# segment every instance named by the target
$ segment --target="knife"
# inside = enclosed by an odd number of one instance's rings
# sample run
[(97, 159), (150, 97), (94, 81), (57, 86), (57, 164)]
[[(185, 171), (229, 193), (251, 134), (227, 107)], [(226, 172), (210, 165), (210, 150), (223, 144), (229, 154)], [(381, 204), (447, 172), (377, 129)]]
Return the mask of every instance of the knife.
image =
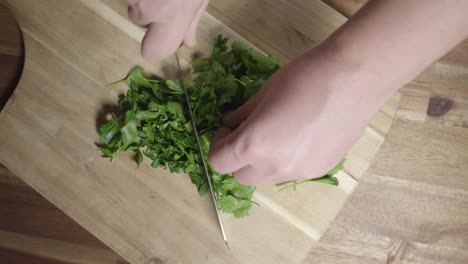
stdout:
[(179, 80), (182, 88), (185, 95), (186, 103), (187, 104), (191, 121), (198, 147), (199, 154), (201, 158), (203, 165), (205, 174), (209, 187), (213, 204), (215, 208), (217, 217), (223, 240), (228, 248), (230, 249), (227, 238), (224, 228), (222, 219), (221, 214), (218, 208), (217, 204), (216, 195), (214, 191), (209, 172), (204, 156), (199, 134), (197, 129), (194, 115), (191, 106), (190, 99), (184, 80), (184, 75), (181, 66), (179, 58), (176, 51), (175, 55), (179, 72)]

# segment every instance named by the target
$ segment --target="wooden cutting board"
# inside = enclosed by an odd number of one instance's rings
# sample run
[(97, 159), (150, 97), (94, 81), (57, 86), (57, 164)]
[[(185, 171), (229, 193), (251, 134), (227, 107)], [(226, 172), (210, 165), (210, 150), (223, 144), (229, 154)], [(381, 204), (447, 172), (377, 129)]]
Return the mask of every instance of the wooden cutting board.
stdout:
[[(341, 184), (339, 188), (318, 184), (305, 185), (296, 191), (277, 192), (274, 186), (268, 185), (259, 187), (254, 199), (260, 204), (249, 218), (237, 219), (225, 215), (225, 223), (232, 250), (226, 249), (220, 237), (212, 206), (208, 198), (200, 198), (187, 177), (145, 167), (137, 168), (129, 156), (122, 155), (114, 163), (102, 158), (94, 143), (98, 142), (97, 125), (102, 116), (117, 104), (117, 94), (126, 87), (109, 87), (109, 83), (122, 78), (135, 65), (141, 65), (150, 72), (166, 78), (173, 77), (176, 70), (174, 57), (158, 65), (146, 64), (139, 56), (139, 45), (144, 31), (126, 20), (126, 8), (121, 1), (101, 0), (62, 1), (58, 0), (29, 1), (25, 0), (3, 0), (19, 20), (25, 42), (26, 58), (22, 78), (14, 94), (0, 115), (0, 146), (0, 162), (71, 217), (131, 263), (299, 263), (326, 229), (354, 188), (382, 143), (389, 128), (399, 100), (397, 95), (378, 113), (359, 141), (349, 153), (345, 171), (339, 173)], [(244, 36), (263, 51), (275, 53), (285, 62), (318, 43), (346, 20), (320, 1), (311, 1), (300, 6), (285, 2), (213, 0), (201, 23), (198, 52), (205, 54), (209, 52), (212, 37), (221, 33), (235, 40), (247, 41)], [(183, 50), (184, 57), (188, 62), (192, 51)], [(223, 22), (216, 20), (218, 14), (223, 14)], [(287, 15), (292, 12), (300, 15), (293, 17)], [(272, 24), (266, 17), (274, 19)]]

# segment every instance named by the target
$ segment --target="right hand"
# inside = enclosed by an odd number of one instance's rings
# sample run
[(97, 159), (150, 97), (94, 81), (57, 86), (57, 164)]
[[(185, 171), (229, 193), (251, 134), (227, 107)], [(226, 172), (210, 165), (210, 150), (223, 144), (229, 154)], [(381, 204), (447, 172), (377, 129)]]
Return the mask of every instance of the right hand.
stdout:
[(149, 27), (142, 42), (142, 55), (147, 61), (157, 62), (173, 54), (182, 44), (189, 48), (196, 46), (196, 31), (201, 17), (208, 4), (208, 0), (126, 0), (128, 4), (128, 11), (130, 19), (136, 24)]

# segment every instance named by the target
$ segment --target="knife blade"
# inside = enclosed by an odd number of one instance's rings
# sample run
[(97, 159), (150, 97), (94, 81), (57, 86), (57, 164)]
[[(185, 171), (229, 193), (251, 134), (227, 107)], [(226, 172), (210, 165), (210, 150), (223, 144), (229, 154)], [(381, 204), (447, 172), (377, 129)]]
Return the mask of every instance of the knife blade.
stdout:
[(216, 195), (214, 191), (213, 186), (207, 165), (205, 160), (202, 146), (200, 140), (200, 136), (198, 130), (196, 126), (196, 121), (191, 107), (190, 98), (187, 89), (185, 85), (184, 75), (181, 66), (179, 57), (176, 51), (175, 55), (179, 72), (179, 80), (184, 93), (189, 112), (190, 117), (196, 140), (198, 147), (199, 154), (201, 158), (205, 174), (209, 187), (213, 204), (215, 208), (218, 221), (222, 236), (223, 239), (227, 247), (230, 248), (228, 242), (227, 238), (223, 224), (222, 217), (217, 205)]

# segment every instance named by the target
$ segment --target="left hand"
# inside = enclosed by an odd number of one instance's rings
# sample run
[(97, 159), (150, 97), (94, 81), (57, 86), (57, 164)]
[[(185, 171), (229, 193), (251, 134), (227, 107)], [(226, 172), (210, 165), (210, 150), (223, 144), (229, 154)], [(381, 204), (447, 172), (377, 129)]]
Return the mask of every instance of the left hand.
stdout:
[(130, 19), (135, 23), (141, 26), (149, 26), (142, 44), (142, 55), (147, 61), (157, 62), (167, 57), (172, 54), (183, 44), (190, 48), (196, 46), (196, 31), (201, 17), (208, 4), (208, 0), (126, 0), (128, 4), (128, 11)]

